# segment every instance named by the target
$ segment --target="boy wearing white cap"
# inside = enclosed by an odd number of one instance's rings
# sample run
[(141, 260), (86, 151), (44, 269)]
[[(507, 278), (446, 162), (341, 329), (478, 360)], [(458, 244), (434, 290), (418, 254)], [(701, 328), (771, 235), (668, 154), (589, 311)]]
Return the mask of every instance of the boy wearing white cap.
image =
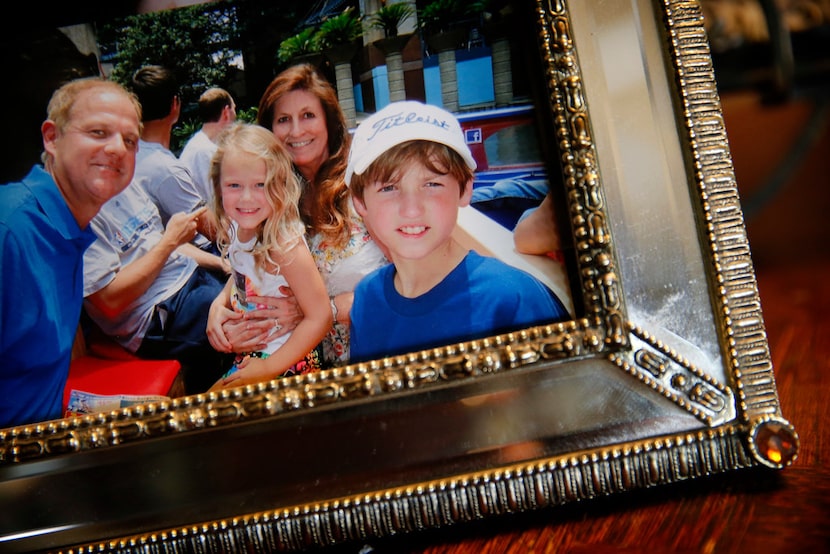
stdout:
[(456, 117), (441, 108), (413, 101), (391, 103), (359, 124), (353, 138), (345, 179), (350, 188), (356, 209), (377, 241), (384, 246), (392, 263), (365, 277), (356, 288), (351, 314), (351, 362), (370, 360), (488, 336), (570, 318), (560, 300), (535, 278), (498, 260), (469, 251), (453, 238), (459, 208), (470, 204), (475, 162)]

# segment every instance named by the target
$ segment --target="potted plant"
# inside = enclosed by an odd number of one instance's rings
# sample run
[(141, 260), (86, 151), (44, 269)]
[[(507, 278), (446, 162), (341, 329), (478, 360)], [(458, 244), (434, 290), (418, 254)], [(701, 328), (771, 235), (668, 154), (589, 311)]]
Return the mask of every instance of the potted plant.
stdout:
[(387, 4), (384, 0), (380, 9), (369, 17), (368, 23), (370, 27), (383, 30), (385, 37), (372, 43), (386, 55), (390, 53), (401, 51), (411, 37), (413, 33), (408, 33), (404, 35), (399, 35), (399, 26), (407, 19), (416, 15), (416, 11), (412, 5), (406, 1), (391, 4)]
[(425, 36), (437, 34), (443, 31), (446, 32), (450, 17), (456, 15), (459, 11), (460, 0), (434, 0), (418, 10), (418, 24)]
[(352, 80), (351, 61), (360, 46), (358, 41), (363, 34), (361, 17), (355, 13), (354, 8), (350, 6), (337, 15), (326, 19), (320, 24), (317, 35), (317, 39), (325, 55), (334, 65), (338, 97), (348, 125), (354, 125), (356, 116), (354, 96), (352, 89)]
[(458, 24), (471, 16), (480, 14), (484, 9), (484, 2), (480, 0), (433, 0), (418, 11), (419, 26), (430, 48), (439, 51), (457, 48), (462, 44), (467, 33), (467, 28)]
[(320, 45), (323, 50), (341, 49), (345, 45), (355, 45), (357, 41), (362, 35), (363, 31), (360, 17), (355, 13), (354, 8), (350, 6), (337, 15), (326, 19), (321, 23), (317, 35), (317, 39)]
[(283, 63), (288, 63), (293, 60), (297, 59), (321, 57), (321, 47), (317, 35), (317, 30), (313, 27), (308, 27), (296, 34), (283, 40), (280, 44), (277, 53), (278, 60)]
[(491, 40), (506, 37), (512, 28), (513, 10), (510, 0), (484, 0), (482, 3), (483, 29), (484, 34)]
[(382, 5), (369, 19), (369, 25), (374, 28), (383, 30), (384, 36), (388, 38), (398, 36), (399, 28), (400, 24), (407, 19), (415, 15), (416, 11), (411, 4), (405, 1), (394, 3), (388, 3), (384, 0), (382, 0)]

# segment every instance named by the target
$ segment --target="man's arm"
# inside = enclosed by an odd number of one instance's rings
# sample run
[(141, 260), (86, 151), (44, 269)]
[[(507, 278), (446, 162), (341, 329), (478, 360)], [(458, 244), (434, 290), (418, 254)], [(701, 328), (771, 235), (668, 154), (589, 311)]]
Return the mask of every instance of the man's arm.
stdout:
[(192, 258), (196, 261), (198, 265), (206, 269), (217, 271), (221, 271), (227, 274), (230, 274), (230, 267), (228, 263), (217, 255), (202, 250), (191, 243), (182, 244), (178, 249), (179, 252)]
[(173, 215), (169, 221), (161, 240), (144, 255), (120, 269), (113, 280), (104, 287), (87, 297), (94, 306), (108, 317), (114, 317), (148, 290), (162, 270), (171, 254), (181, 245), (191, 241), (196, 232), (196, 220), (207, 208), (203, 208), (190, 214), (180, 213)]

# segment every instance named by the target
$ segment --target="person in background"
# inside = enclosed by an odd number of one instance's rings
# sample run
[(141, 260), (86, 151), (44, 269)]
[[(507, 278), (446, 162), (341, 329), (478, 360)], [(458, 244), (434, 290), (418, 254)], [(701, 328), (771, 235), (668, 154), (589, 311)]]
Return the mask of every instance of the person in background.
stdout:
[(21, 181), (0, 186), (0, 295), (0, 409), (0, 427), (27, 424), (61, 417), (63, 393), (68, 374), (72, 347), (79, 323), (83, 297), (83, 254), (96, 237), (88, 225), (104, 203), (125, 189), (132, 180), (141, 127), (141, 108), (134, 96), (116, 83), (93, 77), (71, 81), (54, 92), (47, 109), (47, 119), (41, 125), (44, 151), (42, 167), (37, 163)]
[[(149, 65), (141, 68), (133, 74), (130, 86), (142, 105), (144, 125), (137, 158), (135, 181), (150, 197), (158, 209), (165, 226), (173, 215), (179, 212), (191, 212), (207, 204), (188, 169), (170, 150), (172, 128), (178, 120), (181, 109), (178, 82), (172, 70), (158, 65)], [(213, 253), (213, 241), (215, 233), (210, 217), (202, 217), (199, 222), (199, 233), (192, 242), (207, 254), (199, 261), (201, 265), (214, 267), (220, 274), (224, 270), (220, 258)]]
[(384, 266), (363, 279), (355, 289), (351, 317), (351, 353), (353, 362), (370, 360), (508, 332), (569, 318), (561, 301), (543, 284), (530, 275), (499, 260), (472, 252), (453, 238), (459, 208), (469, 205), (476, 165), (457, 119), (450, 113), (435, 106), (413, 101), (393, 102), (360, 123), (355, 133), (345, 176), (357, 211), (387, 249), (393, 265)]
[(203, 92), (198, 101), (198, 114), (202, 124), (200, 130), (193, 134), (182, 149), (179, 159), (189, 170), (195, 184), (202, 198), (210, 205), (213, 199), (213, 187), (210, 176), (211, 160), (217, 149), (216, 141), (220, 133), (236, 120), (236, 110), (235, 103), (230, 93), (222, 88), (212, 87)]
[[(378, 267), (388, 263), (383, 251), (373, 238), (360, 216), (355, 212), (344, 178), (350, 142), (350, 136), (333, 86), (310, 64), (301, 64), (284, 69), (269, 85), (260, 100), (258, 111), (258, 123), (271, 130), (289, 153), (303, 185), (299, 205), (300, 215), (306, 226), (309, 247), (326, 285), (335, 322), (321, 345), (323, 368), (347, 364), (349, 360), (349, 317), (354, 288), (359, 280)], [(296, 325), (298, 311), (291, 299), (259, 298), (255, 301), (272, 309), (249, 312), (243, 317), (219, 305), (213, 307), (208, 332), (212, 344), (219, 350), (241, 352), (255, 350), (269, 334), (275, 318), (286, 332)]]
[(224, 304), (238, 312), (256, 310), (258, 306), (248, 301), (248, 296), (281, 296), (280, 287), (289, 286), (304, 316), (292, 332), (273, 339), (264, 350), (238, 355), (232, 368), (211, 390), (256, 383), (276, 378), (319, 371), (321, 363), (315, 349), (332, 325), (332, 315), (325, 286), (305, 241), (305, 226), (300, 218), (298, 208), (300, 185), (287, 152), (270, 131), (257, 125), (235, 124), (223, 133), (211, 167), (214, 186), (214, 208), (220, 251), (229, 258), (233, 273), (220, 297)]

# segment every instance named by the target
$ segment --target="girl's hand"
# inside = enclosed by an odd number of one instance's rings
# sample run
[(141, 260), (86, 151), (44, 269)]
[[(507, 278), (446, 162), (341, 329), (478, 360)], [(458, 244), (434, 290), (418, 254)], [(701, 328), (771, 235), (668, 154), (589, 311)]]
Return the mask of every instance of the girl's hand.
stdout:
[(209, 390), (209, 392), (235, 387), (267, 381), (278, 377), (269, 366), (265, 359), (246, 356), (238, 365), (238, 370), (226, 377), (218, 380)]

